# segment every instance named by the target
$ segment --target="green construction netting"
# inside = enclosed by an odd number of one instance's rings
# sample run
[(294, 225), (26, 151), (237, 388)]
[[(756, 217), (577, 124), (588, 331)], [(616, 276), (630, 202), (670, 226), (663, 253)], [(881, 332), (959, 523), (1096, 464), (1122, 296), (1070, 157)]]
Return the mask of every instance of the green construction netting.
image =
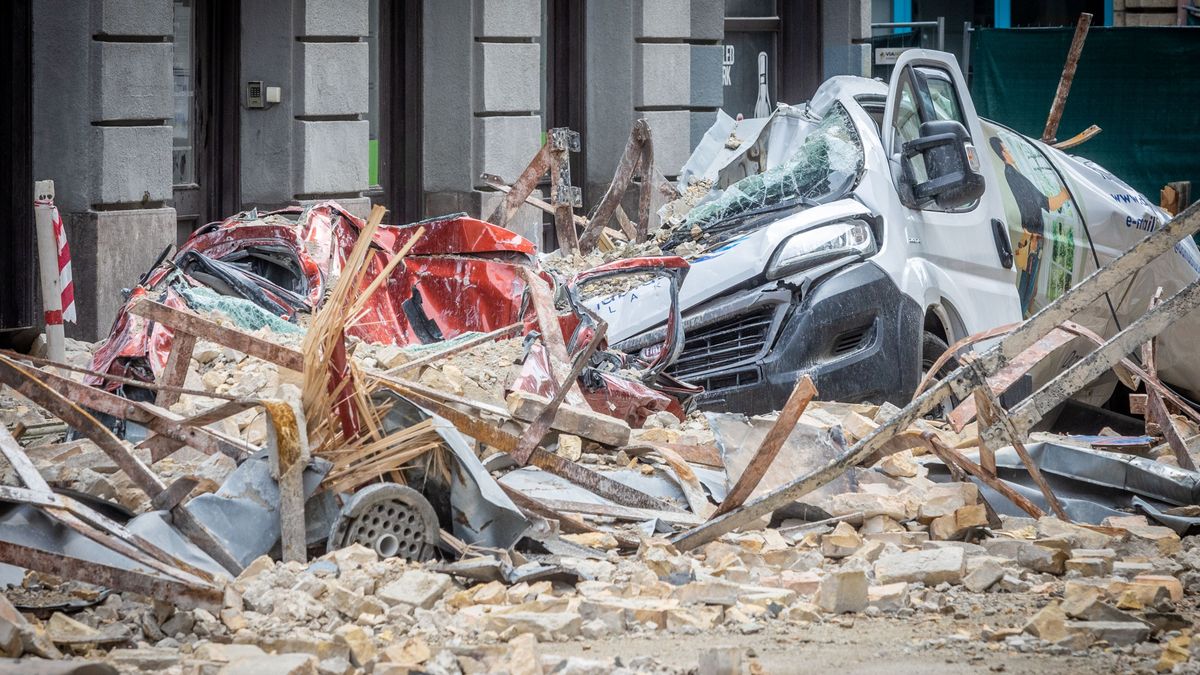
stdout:
[[(1160, 189), (1170, 181), (1191, 180), (1193, 199), (1200, 198), (1200, 30), (1193, 28), (1091, 28), (1085, 44), (1057, 136), (1064, 140), (1095, 124), (1103, 130), (1098, 136), (1070, 151), (1098, 163), (1157, 203)], [(971, 90), (978, 114), (1040, 139), (1075, 28), (1049, 29), (979, 29), (972, 34)]]

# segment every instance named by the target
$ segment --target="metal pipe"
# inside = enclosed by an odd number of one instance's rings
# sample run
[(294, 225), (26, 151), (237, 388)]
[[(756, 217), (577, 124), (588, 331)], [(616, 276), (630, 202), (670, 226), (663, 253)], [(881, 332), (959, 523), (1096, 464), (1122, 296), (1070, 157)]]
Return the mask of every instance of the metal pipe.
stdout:
[(54, 203), (54, 183), (50, 180), (35, 182), (34, 188), (36, 233), (41, 294), (47, 349), (47, 355), (50, 360), (60, 362), (65, 360), (65, 338), (62, 311), (62, 292), (59, 265), (58, 249), (53, 229)]
[(899, 28), (904, 27), (934, 27), (938, 25), (938, 21), (915, 21), (911, 22), (889, 22), (873, 23), (869, 26), (873, 29)]
[(937, 47), (938, 51), (945, 51), (945, 18), (941, 16), (936, 18), (937, 36)]

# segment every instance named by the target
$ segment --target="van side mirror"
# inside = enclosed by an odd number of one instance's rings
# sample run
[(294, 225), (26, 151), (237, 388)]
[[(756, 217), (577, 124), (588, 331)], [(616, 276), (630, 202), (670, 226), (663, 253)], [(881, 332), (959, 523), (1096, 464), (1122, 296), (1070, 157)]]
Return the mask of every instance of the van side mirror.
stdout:
[[(933, 199), (940, 209), (950, 210), (971, 204), (981, 196), (984, 190), (984, 180), (979, 171), (979, 164), (975, 149), (965, 128), (961, 123), (953, 120), (934, 120), (921, 123), (919, 137), (903, 144), (902, 181), (904, 197), (911, 197), (911, 207)], [(917, 184), (912, 164), (912, 158), (921, 154), (928, 178), (923, 182)]]

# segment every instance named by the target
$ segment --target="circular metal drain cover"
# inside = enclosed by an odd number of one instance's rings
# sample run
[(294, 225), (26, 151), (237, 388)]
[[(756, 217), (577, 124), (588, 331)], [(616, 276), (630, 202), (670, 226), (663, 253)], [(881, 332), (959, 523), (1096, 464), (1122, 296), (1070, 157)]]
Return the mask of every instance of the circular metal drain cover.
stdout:
[(357, 543), (373, 549), (382, 557), (401, 557), (409, 560), (422, 561), (432, 557), (437, 544), (439, 530), (437, 516), (429, 502), (418, 492), (406, 486), (392, 483), (382, 483), (363, 488), (349, 498), (334, 524), (328, 542), (328, 550), (334, 550)]

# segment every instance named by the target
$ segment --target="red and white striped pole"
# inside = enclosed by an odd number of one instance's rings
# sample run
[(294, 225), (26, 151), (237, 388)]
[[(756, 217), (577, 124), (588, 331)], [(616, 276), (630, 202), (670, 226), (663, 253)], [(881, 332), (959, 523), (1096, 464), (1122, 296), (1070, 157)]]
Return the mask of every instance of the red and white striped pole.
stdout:
[(59, 265), (59, 249), (55, 235), (55, 223), (57, 219), (57, 210), (53, 203), (54, 195), (54, 181), (35, 181), (34, 189), (36, 230), (41, 291), (47, 346), (47, 358), (60, 362), (65, 361), (65, 338), (63, 322), (62, 289)]

